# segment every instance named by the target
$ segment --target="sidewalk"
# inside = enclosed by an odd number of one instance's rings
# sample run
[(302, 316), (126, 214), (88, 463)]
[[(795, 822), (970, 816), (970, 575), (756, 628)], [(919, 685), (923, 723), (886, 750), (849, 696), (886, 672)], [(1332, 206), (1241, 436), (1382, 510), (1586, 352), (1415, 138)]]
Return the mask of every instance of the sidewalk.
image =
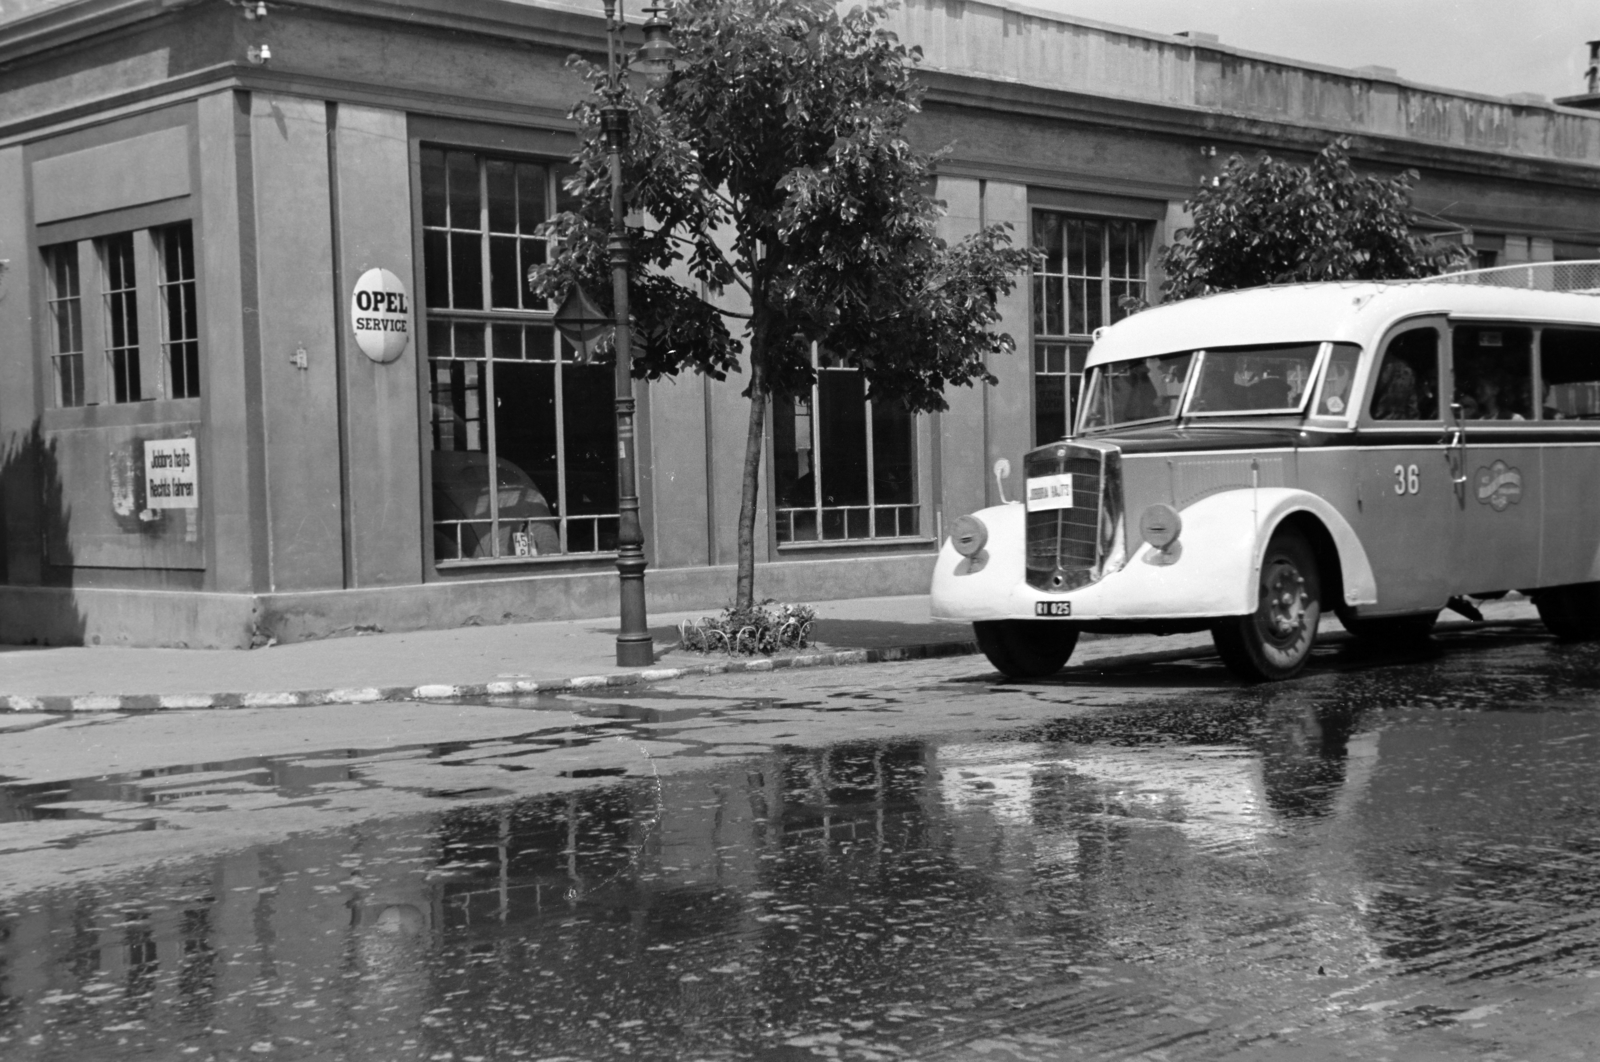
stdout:
[[(619, 670), (614, 661), (617, 619), (493, 626), (350, 637), (248, 650), (143, 649), (116, 647), (0, 647), (0, 712), (87, 711), (352, 703), (386, 700), (427, 700), (636, 684), (696, 674), (802, 666), (830, 666), (977, 653), (969, 626), (933, 622), (927, 595), (819, 602), (811, 649), (774, 658), (743, 658), (678, 649), (677, 624), (702, 612), (652, 615), (657, 664), (649, 670)], [(1209, 651), (1210, 637), (1204, 633), (1163, 637), (1142, 635), (1086, 636), (1072, 660), (1073, 665), (1154, 653), (1184, 655)], [(1536, 619), (1529, 601), (1490, 602), (1483, 611), (1491, 622)], [(1441, 629), (1468, 626), (1446, 612)], [(1332, 619), (1325, 622), (1324, 636), (1340, 629)]]

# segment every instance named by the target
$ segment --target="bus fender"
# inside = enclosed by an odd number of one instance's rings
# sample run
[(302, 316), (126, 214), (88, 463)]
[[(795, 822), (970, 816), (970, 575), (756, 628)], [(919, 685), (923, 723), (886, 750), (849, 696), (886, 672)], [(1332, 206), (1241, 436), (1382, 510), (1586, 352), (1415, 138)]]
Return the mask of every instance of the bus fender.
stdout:
[(1343, 578), (1343, 603), (1348, 606), (1372, 605), (1377, 602), (1376, 582), (1372, 567), (1359, 537), (1344, 516), (1332, 505), (1316, 494), (1292, 488), (1262, 488), (1251, 492), (1256, 495), (1257, 532), (1250, 586), (1258, 585), (1265, 550), (1273, 535), (1281, 525), (1302, 513), (1321, 524), (1337, 553)]

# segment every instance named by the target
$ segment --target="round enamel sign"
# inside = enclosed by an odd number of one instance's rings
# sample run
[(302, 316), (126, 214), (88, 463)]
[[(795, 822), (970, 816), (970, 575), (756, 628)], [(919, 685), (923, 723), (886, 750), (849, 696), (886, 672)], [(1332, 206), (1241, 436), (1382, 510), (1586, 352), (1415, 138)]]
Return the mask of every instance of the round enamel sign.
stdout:
[(366, 271), (355, 284), (351, 306), (351, 319), (358, 346), (367, 357), (378, 363), (389, 363), (398, 359), (409, 346), (411, 327), (409, 296), (403, 283), (391, 270), (373, 268)]

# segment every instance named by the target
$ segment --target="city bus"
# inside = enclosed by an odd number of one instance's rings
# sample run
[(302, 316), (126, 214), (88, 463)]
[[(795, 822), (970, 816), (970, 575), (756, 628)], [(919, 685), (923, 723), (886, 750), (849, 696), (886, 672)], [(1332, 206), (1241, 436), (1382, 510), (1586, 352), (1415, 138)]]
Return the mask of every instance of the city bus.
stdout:
[(1307, 665), (1323, 614), (1331, 611), (1358, 638), (1396, 642), (1426, 638), (1443, 608), (1474, 615), (1477, 603), (1517, 590), (1530, 596), (1547, 628), (1568, 640), (1600, 637), (1600, 262), (1508, 266), (1413, 281), (1291, 284), (1217, 294), (1145, 310), (1100, 331), (1089, 355), (1073, 433), (1025, 454), (1020, 487), (1008, 487), (1009, 462), (996, 462), (1003, 503), (955, 519), (938, 556), (931, 591), (935, 617), (973, 625), (977, 643), (998, 670), (1015, 679), (1039, 678), (1061, 670), (1082, 631), (1168, 633), (1209, 630), (1227, 668), (1251, 682), (1287, 679)]

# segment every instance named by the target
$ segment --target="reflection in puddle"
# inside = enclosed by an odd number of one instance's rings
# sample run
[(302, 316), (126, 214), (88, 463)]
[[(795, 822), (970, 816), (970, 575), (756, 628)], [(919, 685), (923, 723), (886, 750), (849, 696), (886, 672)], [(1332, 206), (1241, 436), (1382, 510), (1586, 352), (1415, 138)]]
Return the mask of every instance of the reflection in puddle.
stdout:
[[(571, 793), (362, 823), (126, 878), (0, 899), (0, 1056), (29, 1060), (218, 1057), (433, 1059), (1152, 1057), (1189, 1058), (1553, 1057), (1593, 1036), (1591, 978), (1600, 975), (1599, 717), (1593, 654), (1538, 648), (1479, 666), (1452, 701), (1432, 668), (1386, 669), (1054, 722), (1000, 737), (848, 744), (817, 751), (763, 752), (702, 773), (622, 779)], [(389, 751), (244, 762), (12, 794), (13, 817), (101, 815), (246, 784), (311, 799), (326, 785), (364, 785)], [(660, 739), (722, 707), (638, 699), (593, 705), (596, 727), (399, 752), (460, 763), (509, 763), (627, 727)]]

